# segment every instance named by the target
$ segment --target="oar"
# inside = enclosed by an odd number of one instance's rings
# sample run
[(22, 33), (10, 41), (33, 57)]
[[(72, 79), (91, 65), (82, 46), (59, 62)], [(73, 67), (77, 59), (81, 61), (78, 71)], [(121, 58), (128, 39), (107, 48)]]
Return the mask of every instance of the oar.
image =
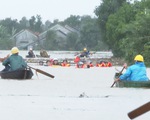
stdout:
[(49, 77), (53, 78), (56, 77), (42, 70), (34, 68), (30, 66), (27, 66), (30, 68), (35, 70), (35, 71), (45, 75)]
[[(125, 68), (124, 66), (120, 72), (119, 73), (118, 75), (119, 77)], [(116, 81), (115, 80), (111, 86), (111, 88), (115, 85)]]
[(128, 113), (128, 117), (131, 119), (133, 119), (149, 111), (150, 111), (150, 102), (149, 102), (145, 104), (132, 111)]

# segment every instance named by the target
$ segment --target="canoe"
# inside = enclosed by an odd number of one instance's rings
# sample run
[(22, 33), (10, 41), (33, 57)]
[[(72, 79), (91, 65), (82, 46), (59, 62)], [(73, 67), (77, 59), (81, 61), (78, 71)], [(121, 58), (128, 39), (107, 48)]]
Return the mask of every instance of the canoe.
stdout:
[(20, 69), (22, 70), (18, 69), (20, 70), (10, 71), (1, 71), (0, 74), (2, 79), (31, 79), (33, 75), (33, 73), (31, 69)]
[[(122, 88), (123, 87), (132, 88), (130, 87), (137, 88), (150, 88), (150, 81), (136, 81), (122, 80), (124, 81), (120, 81), (116, 82), (116, 87)], [(118, 77), (119, 73), (116, 73), (114, 77), (114, 78), (118, 78), (119, 76)]]

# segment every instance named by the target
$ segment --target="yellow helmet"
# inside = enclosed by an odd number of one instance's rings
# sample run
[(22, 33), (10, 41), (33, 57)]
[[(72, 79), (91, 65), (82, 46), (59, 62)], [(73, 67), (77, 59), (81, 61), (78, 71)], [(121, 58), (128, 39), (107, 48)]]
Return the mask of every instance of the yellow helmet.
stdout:
[(88, 49), (84, 48), (84, 52), (85, 51)]
[(11, 49), (11, 53), (14, 54), (18, 53), (19, 51), (20, 50), (16, 47), (14, 47)]
[(144, 60), (143, 56), (141, 55), (136, 55), (134, 59), (135, 61), (139, 61), (143, 62)]

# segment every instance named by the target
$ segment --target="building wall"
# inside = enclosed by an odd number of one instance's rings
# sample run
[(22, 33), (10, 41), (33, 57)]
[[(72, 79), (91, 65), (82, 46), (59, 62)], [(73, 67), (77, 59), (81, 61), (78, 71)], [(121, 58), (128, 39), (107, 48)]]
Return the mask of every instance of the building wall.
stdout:
[(24, 31), (16, 36), (15, 35), (16, 45), (17, 47), (22, 48), (36, 41), (37, 41), (38, 37), (37, 39), (37, 36), (27, 30)]

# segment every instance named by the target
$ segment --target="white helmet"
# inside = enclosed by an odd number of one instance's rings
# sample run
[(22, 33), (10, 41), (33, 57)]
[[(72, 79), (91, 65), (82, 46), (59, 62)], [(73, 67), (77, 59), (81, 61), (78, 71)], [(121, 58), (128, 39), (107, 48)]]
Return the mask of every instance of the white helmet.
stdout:
[(56, 58), (52, 59), (55, 60), (59, 60)]

